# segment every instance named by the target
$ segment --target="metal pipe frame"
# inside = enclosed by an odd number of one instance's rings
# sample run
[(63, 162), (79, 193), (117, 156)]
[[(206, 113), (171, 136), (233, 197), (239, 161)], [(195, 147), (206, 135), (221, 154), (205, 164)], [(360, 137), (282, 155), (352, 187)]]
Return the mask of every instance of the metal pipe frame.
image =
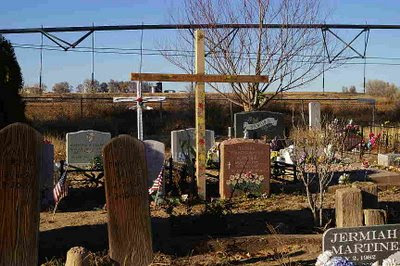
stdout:
[[(0, 34), (16, 34), (39, 33), (43, 31), (48, 33), (53, 32), (72, 32), (95, 31), (112, 31), (135, 30), (169, 30), (200, 29), (255, 29), (261, 26), (258, 24), (149, 24), (145, 25), (125, 25), (103, 26), (89, 26), (67, 27), (56, 27), (34, 28), (1, 29), (0, 30)], [(262, 28), (279, 29), (283, 28), (321, 29), (349, 29), (372, 30), (391, 30), (400, 29), (400, 24), (373, 24), (369, 25), (365, 24), (263, 24)]]

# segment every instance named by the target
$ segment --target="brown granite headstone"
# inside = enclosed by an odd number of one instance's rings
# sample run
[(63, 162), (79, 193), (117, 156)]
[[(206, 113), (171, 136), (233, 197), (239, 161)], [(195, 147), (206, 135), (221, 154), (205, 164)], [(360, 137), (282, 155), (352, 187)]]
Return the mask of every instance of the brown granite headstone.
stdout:
[(220, 178), (220, 188), (219, 190), (221, 199), (225, 199), (245, 193), (262, 194), (270, 194), (270, 145), (259, 140), (243, 139), (231, 139), (222, 142), (220, 146), (221, 161)]

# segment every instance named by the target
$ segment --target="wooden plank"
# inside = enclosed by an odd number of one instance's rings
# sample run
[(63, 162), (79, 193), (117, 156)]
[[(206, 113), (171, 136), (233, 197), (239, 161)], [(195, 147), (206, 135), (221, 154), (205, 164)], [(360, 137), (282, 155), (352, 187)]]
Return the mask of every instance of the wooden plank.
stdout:
[[(198, 194), (201, 199), (206, 200), (206, 174), (205, 176), (206, 168), (206, 142), (205, 138), (206, 134), (205, 121), (205, 82), (196, 82), (195, 93), (195, 108), (196, 116), (195, 114), (196, 132), (196, 175)], [(204, 75), (205, 71), (205, 62), (204, 35), (204, 31), (200, 30), (196, 30), (195, 33), (195, 70), (196, 74)]]
[(262, 75), (208, 75), (203, 73), (191, 74), (170, 74), (148, 73), (131, 73), (131, 80), (134, 81), (140, 80), (143, 81), (150, 81), (181, 82), (210, 82), (223, 83), (268, 83), (268, 76)]
[(41, 150), (43, 143), (43, 137), (31, 127), (20, 123), (16, 123), (8, 126), (0, 131), (0, 214), (0, 265), (19, 265), (23, 266), (38, 265), (38, 243), (39, 221), (39, 180), (41, 161)]
[(147, 181), (148, 177), (144, 143), (128, 135), (122, 135), (113, 139), (103, 147), (105, 179), (106, 197), (106, 201), (108, 213), (108, 233), (110, 258), (122, 265), (149, 265), (152, 261), (153, 256), (148, 195)]

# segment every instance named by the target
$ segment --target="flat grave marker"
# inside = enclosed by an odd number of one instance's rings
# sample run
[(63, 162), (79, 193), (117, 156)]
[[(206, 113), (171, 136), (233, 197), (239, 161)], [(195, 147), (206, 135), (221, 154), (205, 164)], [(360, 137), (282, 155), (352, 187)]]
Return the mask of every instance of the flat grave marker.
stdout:
[(258, 140), (240, 139), (231, 139), (222, 142), (220, 146), (221, 165), (220, 172), (220, 195), (221, 199), (225, 199), (248, 192), (263, 194), (263, 193), (270, 194), (270, 145)]
[(105, 181), (107, 210), (108, 214), (108, 233), (110, 258), (122, 265), (149, 265), (152, 261), (153, 256), (151, 231), (147, 181), (148, 177), (145, 153), (145, 147), (144, 143), (128, 135), (122, 135), (113, 139), (103, 147)]
[(1, 215), (0, 224), (0, 265), (8, 265), (29, 266), (38, 264), (38, 243), (39, 221), (39, 188), (43, 138), (39, 133), (27, 125), (19, 123), (15, 123), (4, 128), (0, 131), (0, 211)]
[(92, 130), (83, 130), (76, 132), (70, 132), (66, 134), (66, 155), (67, 157), (66, 162), (71, 165), (79, 167), (88, 167), (95, 157), (101, 156), (102, 149), (105, 144), (111, 139), (111, 134), (107, 132), (103, 132)]
[(338, 256), (345, 257), (358, 265), (370, 265), (378, 261), (381, 266), (382, 261), (398, 252), (400, 248), (399, 239), (400, 241), (400, 224), (392, 224), (388, 225), (384, 225), (344, 228), (332, 228), (326, 231), (323, 236), (323, 252), (328, 250), (334, 253), (334, 256)]

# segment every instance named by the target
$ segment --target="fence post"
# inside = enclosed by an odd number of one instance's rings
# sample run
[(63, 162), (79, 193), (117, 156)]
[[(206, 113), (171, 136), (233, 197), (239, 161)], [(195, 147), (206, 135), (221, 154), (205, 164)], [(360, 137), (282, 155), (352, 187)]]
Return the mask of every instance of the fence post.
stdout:
[(153, 256), (148, 193), (147, 183), (148, 177), (144, 143), (128, 135), (122, 135), (113, 139), (103, 147), (106, 196), (106, 201), (108, 213), (108, 231), (110, 258), (122, 265), (149, 265), (152, 261)]
[(0, 211), (2, 218), (0, 220), (0, 265), (27, 266), (38, 264), (38, 242), (39, 220), (39, 180), (41, 164), (41, 150), (43, 143), (43, 137), (37, 131), (26, 125), (20, 123), (16, 123), (3, 128), (0, 132)]

